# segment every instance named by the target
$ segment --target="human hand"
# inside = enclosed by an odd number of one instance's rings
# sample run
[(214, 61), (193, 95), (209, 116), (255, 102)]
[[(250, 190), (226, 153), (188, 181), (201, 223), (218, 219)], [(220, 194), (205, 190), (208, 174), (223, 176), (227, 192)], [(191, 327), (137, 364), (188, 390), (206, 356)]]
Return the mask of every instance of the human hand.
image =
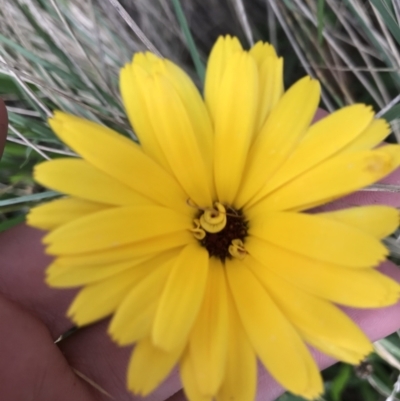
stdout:
[[(73, 325), (64, 315), (77, 290), (58, 290), (50, 288), (44, 283), (44, 269), (50, 262), (50, 258), (44, 254), (41, 240), (42, 232), (22, 225), (0, 234), (0, 356), (0, 386), (2, 399), (9, 401), (31, 400), (50, 401), (76, 400), (83, 401), (100, 401), (112, 399), (126, 401), (136, 399), (126, 391), (126, 370), (132, 347), (120, 348), (111, 341), (106, 332), (107, 322), (103, 321), (82, 329), (58, 344), (53, 344), (56, 339)], [(359, 324), (372, 340), (384, 337), (400, 327), (400, 303), (392, 307), (376, 310), (346, 309), (352, 318)], [(171, 400), (176, 401), (184, 401), (184, 398), (176, 371), (153, 393), (146, 399), (153, 401)], [(283, 391), (264, 370), (259, 376), (258, 399), (264, 401), (273, 400)], [(400, 282), (400, 269), (387, 261), (382, 267), (385, 272)], [(4, 119), (4, 108), (0, 108), (0, 154), (3, 148), (6, 131), (1, 123)], [(109, 393), (111, 397), (103, 394), (78, 376), (77, 373), (84, 375)], [(334, 362), (331, 359), (315, 352), (319, 366), (323, 368)], [(400, 206), (400, 196), (393, 194), (387, 197), (392, 206)], [(399, 181), (399, 173), (395, 174), (390, 179)]]

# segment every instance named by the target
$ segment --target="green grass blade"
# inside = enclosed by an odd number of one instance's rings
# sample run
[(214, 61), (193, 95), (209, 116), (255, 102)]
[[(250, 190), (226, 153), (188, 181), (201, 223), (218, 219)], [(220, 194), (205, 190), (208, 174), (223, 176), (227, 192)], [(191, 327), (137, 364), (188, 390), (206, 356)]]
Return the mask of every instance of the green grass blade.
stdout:
[(35, 202), (59, 196), (61, 195), (57, 192), (53, 191), (45, 191), (47, 192), (43, 192), (35, 194), (17, 197), (18, 198), (13, 198), (0, 201), (0, 207), (3, 207), (11, 205), (20, 203)]
[(173, 4), (177, 18), (188, 45), (189, 50), (198, 75), (202, 83), (204, 83), (205, 73), (205, 69), (204, 65), (201, 60), (200, 56), (191, 33), (185, 16), (180, 2), (179, 0), (173, 0)]
[(393, 35), (399, 45), (400, 43), (400, 28), (392, 11), (386, 2), (382, 0), (370, 0), (371, 2), (378, 11), (385, 23), (387, 27)]
[(382, 119), (383, 118), (390, 122), (396, 119), (400, 119), (400, 104), (398, 104), (392, 107), (392, 108), (382, 115)]

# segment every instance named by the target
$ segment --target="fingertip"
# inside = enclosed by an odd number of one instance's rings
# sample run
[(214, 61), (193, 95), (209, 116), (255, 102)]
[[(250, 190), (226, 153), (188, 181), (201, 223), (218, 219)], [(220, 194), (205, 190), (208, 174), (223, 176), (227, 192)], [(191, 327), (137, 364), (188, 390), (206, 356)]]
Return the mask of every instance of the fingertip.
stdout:
[(318, 108), (314, 116), (312, 123), (318, 122), (317, 121), (322, 119), (328, 115), (329, 115), (329, 112), (325, 111), (324, 109)]

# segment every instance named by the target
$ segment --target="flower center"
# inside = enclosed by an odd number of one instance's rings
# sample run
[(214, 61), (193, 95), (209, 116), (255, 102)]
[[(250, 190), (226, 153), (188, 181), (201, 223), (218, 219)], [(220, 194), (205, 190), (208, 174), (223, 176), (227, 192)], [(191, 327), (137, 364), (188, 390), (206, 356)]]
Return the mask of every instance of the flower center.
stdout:
[(244, 246), (244, 241), (248, 232), (248, 223), (243, 214), (242, 210), (237, 210), (229, 206), (216, 202), (213, 208), (201, 210), (194, 220), (194, 228), (191, 230), (193, 235), (208, 252), (210, 257), (217, 257), (224, 261), (233, 257), (243, 259), (247, 253)]

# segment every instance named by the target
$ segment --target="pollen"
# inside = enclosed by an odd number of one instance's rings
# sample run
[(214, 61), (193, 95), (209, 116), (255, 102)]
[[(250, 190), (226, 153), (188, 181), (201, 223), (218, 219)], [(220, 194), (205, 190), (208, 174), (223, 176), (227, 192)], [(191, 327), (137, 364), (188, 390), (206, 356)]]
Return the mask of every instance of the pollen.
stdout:
[(237, 210), (229, 206), (216, 202), (213, 208), (202, 211), (196, 217), (193, 222), (194, 226), (192, 230), (193, 236), (198, 240), (201, 245), (207, 249), (210, 257), (216, 257), (223, 261), (234, 258), (243, 259), (247, 253), (244, 246), (245, 239), (248, 233), (248, 223), (241, 210)]

